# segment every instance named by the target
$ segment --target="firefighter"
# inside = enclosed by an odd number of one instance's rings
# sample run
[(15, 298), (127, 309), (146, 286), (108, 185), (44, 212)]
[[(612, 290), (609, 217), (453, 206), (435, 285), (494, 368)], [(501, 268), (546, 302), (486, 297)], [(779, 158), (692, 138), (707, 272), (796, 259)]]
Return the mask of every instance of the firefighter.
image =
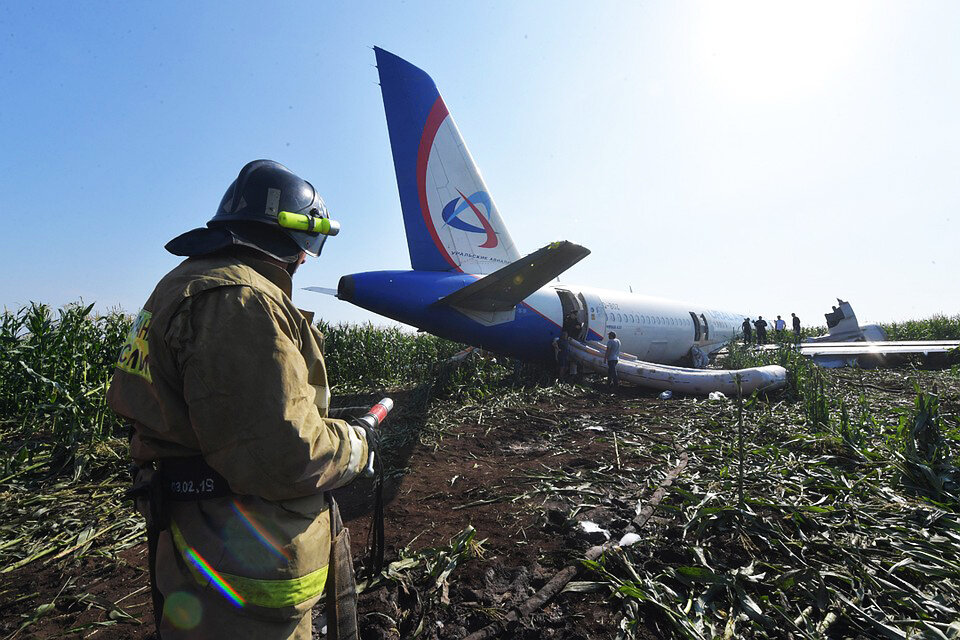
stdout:
[(337, 626), (339, 638), (355, 637), (355, 593), (348, 537), (328, 490), (350, 483), (365, 467), (376, 441), (360, 424), (327, 418), (330, 394), (322, 352), (322, 336), (312, 324), (311, 314), (298, 310), (291, 301), (293, 274), (306, 257), (319, 255), (326, 238), (339, 230), (313, 186), (277, 162), (258, 160), (244, 166), (206, 227), (184, 233), (166, 244), (167, 251), (187, 259), (161, 279), (137, 317), (120, 356), (108, 395), (109, 406), (132, 425), (131, 456), (137, 467), (132, 495), (147, 518), (155, 615), (160, 638), (310, 639), (312, 607), (328, 591), (328, 624)]

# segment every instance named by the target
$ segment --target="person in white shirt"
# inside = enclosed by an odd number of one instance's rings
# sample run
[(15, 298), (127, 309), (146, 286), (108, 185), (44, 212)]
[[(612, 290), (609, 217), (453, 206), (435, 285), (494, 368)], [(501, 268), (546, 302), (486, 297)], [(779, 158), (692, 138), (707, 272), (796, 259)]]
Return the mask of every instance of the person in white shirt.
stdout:
[(616, 333), (612, 331), (608, 335), (608, 339), (605, 356), (608, 366), (608, 383), (613, 388), (618, 387), (619, 383), (617, 368), (621, 346), (620, 340), (616, 338)]
[(782, 341), (784, 332), (786, 325), (784, 321), (779, 314), (776, 319), (774, 324), (774, 328), (776, 333), (776, 337), (778, 342)]

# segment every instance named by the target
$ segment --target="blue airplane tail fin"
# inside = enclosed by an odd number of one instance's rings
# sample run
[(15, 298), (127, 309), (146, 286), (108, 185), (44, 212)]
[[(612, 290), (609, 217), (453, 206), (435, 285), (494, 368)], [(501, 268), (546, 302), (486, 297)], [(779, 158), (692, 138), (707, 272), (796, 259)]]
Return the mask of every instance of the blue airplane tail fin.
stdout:
[(412, 268), (416, 270), (441, 271), (460, 271), (473, 274), (487, 274), (515, 261), (520, 257), (480, 174), (434, 82), (424, 71), (393, 54), (375, 46), (377, 64)]

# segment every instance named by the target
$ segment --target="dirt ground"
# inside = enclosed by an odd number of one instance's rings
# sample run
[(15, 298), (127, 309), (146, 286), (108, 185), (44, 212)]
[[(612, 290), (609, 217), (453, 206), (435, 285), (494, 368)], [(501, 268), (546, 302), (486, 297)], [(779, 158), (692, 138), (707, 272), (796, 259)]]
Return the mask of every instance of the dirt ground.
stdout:
[[(415, 582), (392, 582), (364, 593), (359, 601), (362, 638), (408, 638), (420, 626), (425, 638), (461, 638), (499, 618), (522, 603), (563, 567), (575, 563), (588, 547), (604, 540), (601, 533), (584, 534), (575, 520), (593, 520), (616, 536), (629, 527), (629, 521), (611, 522), (604, 495), (579, 496), (565, 487), (551, 492), (550, 476), (576, 477), (599, 466), (618, 466), (631, 472), (631, 484), (642, 487), (647, 460), (634, 459), (617, 448), (605, 428), (657, 401), (654, 395), (633, 389), (615, 395), (599, 391), (584, 393), (554, 393), (533, 404), (462, 410), (444, 418), (442, 439), (420, 437), (427, 417), (396, 411), (390, 420), (411, 431), (404, 444), (391, 454), (388, 467), (401, 470), (388, 476), (385, 486), (387, 562), (423, 549), (443, 548), (469, 525), (477, 529), (471, 553), (457, 564), (439, 594), (419, 593)], [(140, 639), (154, 636), (144, 543), (109, 558), (89, 554), (73, 565), (33, 563), (0, 578), (0, 593), (24, 594), (6, 602), (0, 594), (0, 635), (9, 638), (56, 638)], [(619, 621), (618, 609), (601, 593), (566, 592), (558, 596), (500, 637), (576, 639), (614, 637)], [(338, 491), (338, 500), (353, 541), (355, 557), (363, 558), (370, 522), (370, 481)], [(632, 437), (656, 437), (657, 430), (649, 425)], [(31, 614), (40, 619), (18, 633), (18, 626)], [(346, 398), (359, 405), (373, 396)], [(55, 603), (40, 615), (35, 612), (45, 603)]]
[[(634, 560), (652, 569), (694, 564), (676, 517), (684, 490), (676, 485), (652, 517), (639, 523), (640, 505), (649, 505), (661, 481), (685, 454), (700, 455), (699, 468), (688, 469), (683, 477), (703, 474), (697, 482), (729, 483), (728, 465), (736, 424), (733, 402), (679, 397), (663, 402), (655, 393), (631, 388), (611, 393), (599, 387), (554, 386), (524, 391), (509, 390), (476, 405), (444, 401), (426, 411), (414, 392), (394, 394), (397, 406), (383, 430), (386, 464), (385, 505), (387, 578), (365, 590), (360, 597), (359, 616), (362, 640), (465, 638), (494, 623), (502, 626), (499, 638), (574, 640), (617, 637), (627, 606), (640, 628), (630, 629), (638, 639), (673, 637), (660, 609), (611, 595), (610, 585), (579, 562), (589, 548), (643, 528), (645, 542), (634, 546)], [(144, 639), (154, 637), (144, 543), (115, 553), (96, 545), (78, 560), (35, 561), (0, 577), (0, 639), (33, 638)], [(914, 404), (914, 379), (927, 389), (940, 387), (940, 408), (946, 424), (955, 425), (960, 411), (960, 385), (955, 373), (890, 370), (864, 375), (847, 371), (829, 373), (832, 386), (854, 408), (860, 395), (871, 408), (892, 415)], [(372, 502), (370, 481), (365, 479), (337, 492), (342, 514), (351, 531), (355, 558), (365, 560)], [(755, 410), (747, 439), (761, 446), (782, 438), (777, 425), (802, 423), (800, 403), (774, 395)], [(739, 571), (753, 564), (744, 538), (720, 527), (709, 553), (714, 566)], [(578, 568), (566, 590), (512, 624), (506, 617), (567, 566)], [(831, 454), (838, 464), (853, 464), (849, 458), (822, 449), (826, 441), (795, 438), (791, 430), (789, 456)], [(873, 638), (860, 621), (854, 630), (849, 620), (836, 623), (829, 637)], [(380, 395), (338, 397), (337, 406), (371, 405)], [(782, 629), (771, 629), (767, 637), (796, 637)], [(710, 432), (714, 441), (689, 439)], [(703, 464), (715, 458), (712, 476)], [(812, 522), (813, 514), (804, 511), (803, 522)], [(709, 511), (725, 514), (730, 510), (710, 507)]]

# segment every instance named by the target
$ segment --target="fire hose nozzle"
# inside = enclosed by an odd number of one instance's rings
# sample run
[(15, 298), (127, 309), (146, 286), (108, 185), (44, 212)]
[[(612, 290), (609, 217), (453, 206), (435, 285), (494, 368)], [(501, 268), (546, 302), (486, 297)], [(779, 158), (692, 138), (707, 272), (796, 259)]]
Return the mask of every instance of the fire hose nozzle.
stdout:
[[(358, 419), (371, 429), (377, 429), (387, 416), (392, 409), (394, 404), (391, 398), (387, 397), (382, 399), (368, 410), (368, 412)], [(368, 454), (367, 465), (363, 472), (363, 477), (372, 477), (374, 473), (375, 452), (371, 450)]]

